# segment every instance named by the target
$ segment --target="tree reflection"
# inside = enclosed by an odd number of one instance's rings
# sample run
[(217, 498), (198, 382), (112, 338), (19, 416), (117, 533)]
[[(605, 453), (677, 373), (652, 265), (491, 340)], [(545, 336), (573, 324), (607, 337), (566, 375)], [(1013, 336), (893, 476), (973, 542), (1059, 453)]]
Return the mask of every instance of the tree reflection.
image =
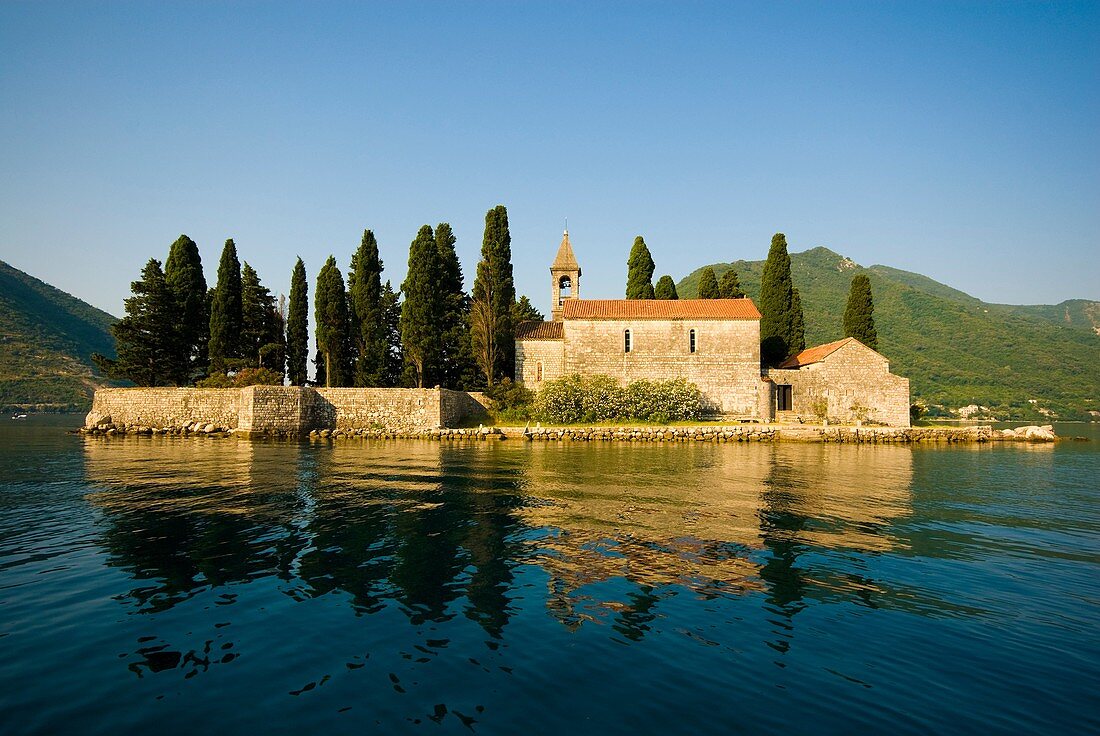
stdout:
[(795, 615), (812, 602), (846, 600), (862, 605), (906, 605), (921, 598), (920, 591), (886, 591), (864, 571), (809, 564), (803, 558), (850, 551), (869, 553), (892, 550), (899, 542), (891, 526), (910, 512), (911, 452), (908, 448), (775, 445), (582, 445), (344, 441), (312, 444), (143, 437), (85, 440), (88, 479), (101, 490), (88, 497), (100, 514), (101, 539), (110, 564), (127, 571), (137, 583), (126, 598), (141, 611), (163, 611), (204, 591), (265, 580), (296, 600), (342, 595), (358, 616), (399, 609), (413, 626), (469, 619), (495, 640), (503, 637), (516, 608), (518, 574), (544, 576), (544, 610), (570, 629), (599, 620), (630, 642), (642, 641), (659, 621), (664, 601), (686, 592), (705, 600), (730, 600), (758, 595), (778, 616), (776, 649), (788, 647)]

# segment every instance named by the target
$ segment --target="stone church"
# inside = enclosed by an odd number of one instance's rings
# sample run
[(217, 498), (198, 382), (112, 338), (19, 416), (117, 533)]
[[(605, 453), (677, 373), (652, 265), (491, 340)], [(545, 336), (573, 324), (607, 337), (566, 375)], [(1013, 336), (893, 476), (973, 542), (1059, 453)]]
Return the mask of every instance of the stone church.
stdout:
[(516, 328), (516, 379), (536, 391), (542, 383), (568, 374), (608, 375), (622, 382), (681, 378), (698, 385), (712, 413), (733, 419), (764, 421), (819, 421), (822, 415), (839, 422), (866, 421), (895, 426), (909, 426), (909, 380), (890, 374), (887, 358), (851, 338), (808, 349), (772, 369), (760, 369), (760, 313), (751, 299), (686, 299), (674, 300), (580, 299), (580, 270), (566, 230), (551, 268), (552, 321), (523, 323)]

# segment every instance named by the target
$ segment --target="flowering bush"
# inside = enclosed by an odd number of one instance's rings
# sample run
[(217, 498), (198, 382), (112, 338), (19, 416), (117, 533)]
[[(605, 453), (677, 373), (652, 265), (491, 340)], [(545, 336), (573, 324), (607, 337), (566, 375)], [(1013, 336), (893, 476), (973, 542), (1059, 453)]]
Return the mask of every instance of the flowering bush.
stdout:
[(597, 422), (624, 419), (663, 422), (698, 418), (703, 412), (703, 399), (698, 387), (682, 379), (666, 381), (637, 381), (623, 388), (613, 378), (604, 375), (582, 376), (575, 374), (546, 382), (535, 399), (535, 413), (548, 421), (559, 423)]

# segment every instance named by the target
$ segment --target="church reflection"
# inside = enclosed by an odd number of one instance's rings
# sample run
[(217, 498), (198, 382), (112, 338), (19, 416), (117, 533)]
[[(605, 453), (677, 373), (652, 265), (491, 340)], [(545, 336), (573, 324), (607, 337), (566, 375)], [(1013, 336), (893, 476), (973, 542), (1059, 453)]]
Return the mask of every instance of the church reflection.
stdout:
[(860, 571), (815, 563), (823, 555), (890, 551), (900, 543), (891, 526), (911, 513), (912, 451), (904, 447), (845, 447), (825, 445), (680, 445), (361, 442), (310, 444), (146, 437), (85, 439), (86, 474), (97, 490), (88, 499), (100, 516), (100, 540), (110, 564), (126, 571), (135, 582), (124, 602), (141, 612), (163, 611), (206, 591), (264, 580), (298, 601), (341, 595), (359, 616), (400, 609), (413, 626), (462, 618), (475, 622), (492, 639), (500, 639), (522, 606), (532, 606), (531, 590), (545, 589), (534, 602), (570, 629), (601, 621), (625, 641), (640, 641), (659, 620), (669, 600), (681, 594), (720, 602), (759, 598), (776, 621), (776, 650), (788, 648), (797, 613), (813, 602), (848, 601), (860, 605), (880, 605), (874, 580)]

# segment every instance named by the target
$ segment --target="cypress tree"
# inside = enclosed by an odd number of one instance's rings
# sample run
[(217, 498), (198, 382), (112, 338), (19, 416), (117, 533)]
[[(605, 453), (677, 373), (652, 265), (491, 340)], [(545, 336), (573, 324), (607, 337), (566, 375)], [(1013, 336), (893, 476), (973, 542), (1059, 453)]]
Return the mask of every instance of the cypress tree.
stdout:
[(806, 349), (804, 316), (799, 291), (797, 288), (792, 288), (792, 296), (791, 325), (789, 354), (794, 355), (801, 352)]
[(504, 377), (513, 378), (515, 338), (511, 312), (515, 299), (507, 210), (502, 204), (487, 211), (482, 250), (473, 287), (471, 310), (471, 336), (474, 356), (489, 385)]
[(706, 267), (700, 277), (698, 291), (698, 298), (703, 299), (716, 299), (720, 297), (719, 285), (715, 273), (711, 267)]
[(382, 289), (381, 303), (385, 337), (385, 360), (383, 364), (382, 380), (381, 386), (392, 387), (400, 385), (404, 359), (401, 346), (400, 323), (402, 305), (400, 299), (400, 293), (393, 289), (391, 283), (387, 280)]
[(315, 294), (315, 318), (317, 347), (321, 363), (317, 364), (320, 372), (323, 363), (325, 386), (330, 387), (346, 386), (349, 382), (346, 373), (346, 358), (349, 326), (347, 300), (344, 281), (334, 257), (330, 255), (318, 276)]
[(174, 310), (172, 372), (176, 385), (186, 385), (191, 383), (204, 371), (209, 333), (209, 316), (207, 306), (207, 286), (197, 245), (187, 235), (181, 235), (172, 245), (164, 267), (165, 281), (174, 299)]
[(675, 284), (670, 275), (663, 275), (656, 284), (654, 290), (655, 295), (654, 298), (660, 300), (677, 300), (678, 296)]
[(307, 380), (308, 342), (308, 284), (303, 261), (299, 256), (293, 269), (291, 283), (286, 330), (286, 347), (288, 376), (291, 385), (304, 386)]
[(240, 264), (237, 255), (234, 240), (228, 239), (224, 246), (219, 265), (217, 282), (210, 310), (210, 335), (208, 349), (211, 373), (224, 373), (231, 365), (231, 361), (240, 357), (239, 344), (242, 325), (242, 294)]
[(784, 234), (776, 233), (773, 237), (762, 275), (760, 309), (762, 316), (760, 324), (761, 346), (761, 362), (766, 365), (776, 365), (791, 354), (793, 311), (793, 284), (791, 274), (791, 263)]
[(655, 268), (654, 262), (642, 236), (638, 235), (635, 239), (627, 261), (628, 275), (626, 294), (626, 299), (655, 299), (655, 294), (652, 279)]
[(442, 314), (441, 303), (437, 298), (437, 280), (441, 271), (438, 250), (432, 228), (424, 224), (411, 244), (407, 274), (401, 289), (405, 296), (401, 312), (401, 344), (406, 361), (412, 367), (416, 386), (420, 388), (431, 385), (437, 376), (441, 351), (441, 333), (438, 325)]
[(176, 302), (173, 292), (169, 289), (159, 261), (151, 258), (142, 270), (140, 280), (131, 283), (132, 297), (125, 299), (125, 316), (110, 328), (115, 338), (117, 359), (109, 359), (99, 353), (92, 356), (94, 362), (108, 377), (131, 381), (140, 386), (161, 386), (176, 383), (172, 362), (177, 351), (174, 331)]
[(364, 230), (360, 246), (352, 260), (352, 268), (349, 274), (349, 304), (355, 353), (354, 385), (360, 387), (374, 387), (383, 385), (384, 364), (386, 359), (385, 328), (383, 313), (381, 277), (383, 267), (374, 233), (370, 230)]
[(476, 380), (476, 366), (473, 359), (469, 328), (470, 300), (463, 287), (463, 273), (455, 248), (456, 239), (449, 223), (439, 223), (435, 231), (435, 238), (439, 260), (438, 288), (437, 299), (441, 313), (439, 325), (441, 330), (440, 382), (444, 388), (457, 389), (470, 387)]
[(719, 282), (719, 290), (721, 298), (731, 299), (744, 297), (745, 293), (742, 289), (736, 271), (731, 268), (724, 273)]
[(874, 308), (870, 280), (866, 274), (857, 274), (852, 280), (846, 308), (843, 317), (844, 336), (856, 339), (871, 348), (877, 350), (877, 332), (873, 317)]

